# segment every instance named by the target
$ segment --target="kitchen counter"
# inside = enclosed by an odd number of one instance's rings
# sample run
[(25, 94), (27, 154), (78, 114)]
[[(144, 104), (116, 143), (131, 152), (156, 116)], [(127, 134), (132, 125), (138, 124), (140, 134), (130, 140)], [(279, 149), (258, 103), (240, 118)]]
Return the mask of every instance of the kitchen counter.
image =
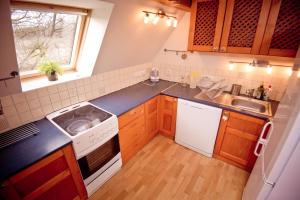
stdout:
[(65, 135), (49, 121), (45, 118), (34, 123), (40, 131), (37, 135), (24, 140), (17, 143), (4, 148), (0, 150), (0, 180), (4, 180), (17, 173), (38, 161), (46, 157), (54, 152), (59, 149), (71, 143), (71, 140)]
[[(144, 103), (157, 95), (161, 94), (184, 99), (217, 107), (238, 112), (249, 115), (266, 119), (266, 116), (262, 116), (251, 112), (234, 109), (220, 104), (209, 99), (197, 99), (193, 97), (202, 91), (198, 88), (192, 89), (188, 87), (184, 87), (180, 84), (168, 81), (161, 80), (153, 86), (146, 85), (142, 82), (134, 85), (106, 95), (90, 101), (91, 103), (116, 115), (119, 116), (136, 107)], [(34, 122), (40, 130), (40, 133), (37, 135), (0, 150), (0, 158), (1, 162), (0, 167), (0, 180), (4, 180), (54, 152), (59, 149), (72, 142), (71, 140), (52, 124), (52, 123), (45, 118), (39, 121)], [(274, 114), (279, 103), (275, 101), (271, 101), (272, 109), (273, 114)]]
[[(106, 95), (90, 101), (92, 103), (99, 107), (108, 111), (118, 116), (123, 114), (137, 106), (144, 103), (148, 100), (160, 94), (174, 97), (192, 101), (224, 109), (237, 112), (264, 119), (269, 119), (269, 117), (261, 114), (239, 109), (223, 105), (220, 102), (223, 100), (212, 100), (208, 98), (201, 98), (203, 99), (194, 98), (194, 96), (200, 93), (201, 89), (197, 88), (193, 89), (189, 88), (189, 86), (185, 87), (178, 83), (161, 80), (154, 86), (149, 86), (142, 83), (142, 82), (134, 85), (112, 93)], [(276, 111), (279, 102), (275, 101), (271, 101), (272, 113), (274, 115)]]
[(160, 93), (176, 83), (162, 80), (161, 80), (153, 86), (146, 85), (142, 82), (126, 88), (120, 90), (106, 95), (90, 101), (93, 104), (107, 111), (119, 116), (125, 113), (135, 107), (144, 103), (148, 100), (160, 94)]
[[(162, 94), (174, 97), (192, 101), (212, 106), (217, 107), (228, 110), (237, 112), (264, 119), (269, 119), (270, 117), (257, 113), (227, 106), (223, 104), (222, 103), (222, 95), (214, 100), (212, 100), (208, 98), (202, 97), (201, 99), (195, 98), (193, 97), (196, 95), (200, 93), (202, 89), (197, 88), (193, 89), (189, 88), (189, 86), (185, 87), (180, 84), (177, 84), (167, 90), (163, 91)], [(277, 101), (270, 101), (271, 105), (272, 113), (273, 117), (277, 109), (279, 102)]]

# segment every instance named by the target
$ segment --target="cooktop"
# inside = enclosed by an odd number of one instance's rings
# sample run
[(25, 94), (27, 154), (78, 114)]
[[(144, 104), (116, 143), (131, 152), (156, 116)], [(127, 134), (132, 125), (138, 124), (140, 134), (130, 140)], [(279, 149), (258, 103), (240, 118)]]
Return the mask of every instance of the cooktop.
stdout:
[(59, 116), (52, 118), (53, 121), (65, 131), (72, 136), (74, 136), (93, 127), (98, 125), (99, 124), (112, 116), (111, 114), (104, 111), (94, 106), (90, 105), (85, 105), (81, 107), (75, 107), (74, 106), (72, 110), (61, 111)]

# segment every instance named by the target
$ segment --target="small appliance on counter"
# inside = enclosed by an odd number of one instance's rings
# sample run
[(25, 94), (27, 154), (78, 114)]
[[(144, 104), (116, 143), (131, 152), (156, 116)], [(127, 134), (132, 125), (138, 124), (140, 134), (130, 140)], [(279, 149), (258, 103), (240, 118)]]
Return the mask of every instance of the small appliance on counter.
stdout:
[(237, 84), (233, 84), (232, 83), (231, 94), (236, 96), (240, 95), (240, 93), (242, 86)]
[(150, 73), (150, 81), (153, 82), (158, 82), (159, 80), (159, 70), (156, 68), (152, 68), (151, 72)]

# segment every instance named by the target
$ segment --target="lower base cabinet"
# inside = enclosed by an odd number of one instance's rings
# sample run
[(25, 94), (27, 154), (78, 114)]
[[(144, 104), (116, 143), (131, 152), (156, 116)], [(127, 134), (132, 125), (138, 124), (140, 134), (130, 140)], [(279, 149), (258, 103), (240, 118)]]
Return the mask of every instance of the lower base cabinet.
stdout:
[(170, 138), (173, 139), (175, 138), (176, 125), (177, 107), (177, 98), (172, 97), (163, 95), (161, 95), (159, 101), (159, 130), (160, 134)]
[(57, 151), (51, 155), (36, 163), (5, 181), (1, 184), (0, 195), (0, 199), (14, 200), (25, 199), (47, 200), (60, 199), (69, 200), (78, 199), (87, 199), (87, 194), (75, 156), (73, 150), (72, 145), (67, 145), (67, 146)]
[(227, 111), (223, 111), (223, 114), (221, 120), (214, 150), (214, 157), (222, 160), (244, 169), (251, 171), (254, 165), (257, 158), (254, 154), (254, 150), (259, 137), (265, 123), (265, 120), (249, 116), (234, 112)]
[(158, 131), (158, 97), (154, 97), (154, 98), (139, 106), (133, 109), (119, 117), (118, 122), (119, 120), (119, 139), (122, 158), (123, 163), (126, 163), (140, 150), (151, 140), (157, 135)]

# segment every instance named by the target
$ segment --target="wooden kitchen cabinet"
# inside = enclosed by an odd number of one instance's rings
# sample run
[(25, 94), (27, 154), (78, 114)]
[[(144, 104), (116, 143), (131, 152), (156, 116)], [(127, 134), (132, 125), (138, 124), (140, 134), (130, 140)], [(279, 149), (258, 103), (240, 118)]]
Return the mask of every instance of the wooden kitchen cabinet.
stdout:
[(295, 57), (300, 43), (300, 4), (299, 0), (273, 0), (269, 16), (267, 23), (266, 28), (261, 47), (260, 54), (267, 55), (276, 56)]
[(168, 6), (174, 7), (182, 10), (190, 12), (191, 6), (191, 1), (193, 0), (154, 0), (158, 2), (159, 2)]
[(218, 51), (219, 49), (221, 37), (226, 6), (226, 0), (193, 0), (192, 5), (191, 11), (190, 28), (189, 35), (188, 50), (193, 51)]
[(193, 0), (191, 12), (188, 50), (193, 51), (214, 52), (248, 54), (293, 57), (295, 57), (297, 51), (300, 44), (300, 4), (298, 0), (209, 0)]
[(261, 119), (241, 114), (234, 112), (227, 111), (223, 111), (223, 115), (221, 120), (214, 150), (214, 157), (221, 159), (244, 169), (251, 171), (254, 165), (257, 158), (254, 154), (254, 149), (263, 127), (265, 123), (265, 121)]
[(119, 117), (118, 121), (119, 123), (119, 140), (121, 153), (122, 157), (122, 161), (123, 163), (127, 163), (147, 142), (147, 136), (145, 126), (145, 119), (144, 104), (142, 104)]
[(161, 95), (159, 101), (159, 133), (172, 139), (176, 138), (175, 137), (176, 124), (177, 104), (177, 98), (172, 97), (163, 95)]
[(271, 0), (227, 0), (226, 13), (224, 21), (224, 25), (222, 33), (222, 37), (220, 45), (220, 52), (236, 53), (253, 54), (259, 54), (261, 44), (266, 25), (271, 4)]
[(145, 120), (147, 135), (147, 142), (154, 138), (157, 134), (159, 129), (158, 118), (158, 112), (159, 100), (159, 96), (157, 96), (145, 103)]
[(87, 194), (75, 156), (71, 145), (67, 145), (67, 146), (40, 161), (15, 175), (3, 182), (0, 191), (0, 195), (1, 199), (15, 200), (20, 199), (57, 199), (87, 199)]

